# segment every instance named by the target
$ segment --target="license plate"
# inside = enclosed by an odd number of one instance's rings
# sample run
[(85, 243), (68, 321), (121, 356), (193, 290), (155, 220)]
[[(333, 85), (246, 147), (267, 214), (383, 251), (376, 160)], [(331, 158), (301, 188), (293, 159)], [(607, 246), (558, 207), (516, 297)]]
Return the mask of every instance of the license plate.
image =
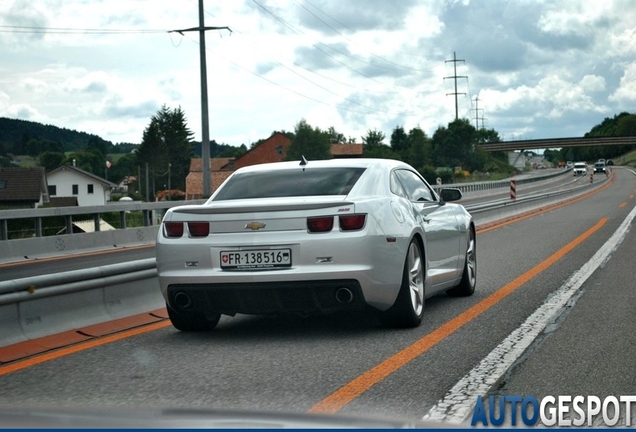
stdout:
[(240, 270), (261, 269), (287, 267), (291, 267), (291, 249), (274, 249), (272, 250), (260, 250), (238, 251), (221, 251), (220, 255), (221, 269), (235, 269)]

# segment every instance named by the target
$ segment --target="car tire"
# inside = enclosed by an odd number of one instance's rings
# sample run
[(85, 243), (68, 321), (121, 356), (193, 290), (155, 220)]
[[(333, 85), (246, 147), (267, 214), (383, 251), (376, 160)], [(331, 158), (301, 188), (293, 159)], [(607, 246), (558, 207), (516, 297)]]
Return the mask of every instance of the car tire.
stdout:
[(391, 327), (404, 328), (413, 328), (419, 326), (423, 318), (424, 300), (425, 272), (423, 254), (418, 240), (414, 239), (410, 242), (404, 266), (401, 287), (396, 300), (392, 307), (380, 315), (383, 324)]
[(476, 238), (474, 229), (471, 227), (469, 230), (469, 237), (466, 252), (466, 256), (462, 278), (459, 285), (447, 291), (447, 294), (452, 297), (465, 297), (470, 296), (474, 293), (476, 285), (477, 262), (476, 251)]
[(177, 329), (184, 332), (197, 332), (208, 331), (214, 329), (220, 320), (220, 314), (214, 314), (212, 315), (197, 311), (187, 312), (177, 312), (168, 305), (166, 305), (169, 318), (173, 326)]

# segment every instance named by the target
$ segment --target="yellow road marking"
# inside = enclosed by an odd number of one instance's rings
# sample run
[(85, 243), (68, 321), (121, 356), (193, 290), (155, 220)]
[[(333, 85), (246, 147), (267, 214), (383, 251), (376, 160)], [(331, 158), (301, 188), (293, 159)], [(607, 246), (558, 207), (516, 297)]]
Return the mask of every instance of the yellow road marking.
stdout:
[(510, 282), (486, 298), (410, 345), (348, 383), (312, 407), (309, 411), (315, 413), (336, 413), (349, 403), (378, 383), (449, 336), (499, 302), (530, 280), (548, 268), (597, 231), (607, 222), (608, 218), (603, 218), (599, 222), (539, 264)]
[(92, 348), (138, 335), (163, 328), (171, 325), (170, 321), (167, 320), (141, 327), (136, 328), (111, 335), (76, 344), (39, 355), (12, 363), (5, 366), (0, 366), (0, 376), (14, 372), (42, 363)]

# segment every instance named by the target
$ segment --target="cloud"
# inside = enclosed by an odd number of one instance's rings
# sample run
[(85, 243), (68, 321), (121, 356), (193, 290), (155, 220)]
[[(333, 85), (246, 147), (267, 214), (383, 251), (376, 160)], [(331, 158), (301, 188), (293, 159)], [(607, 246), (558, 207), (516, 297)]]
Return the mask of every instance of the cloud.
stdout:
[(31, 106), (27, 104), (16, 104), (14, 105), (10, 105), (4, 108), (3, 109), (3, 116), (11, 118), (15, 118), (25, 120), (37, 121), (44, 122), (45, 117), (40, 114), (38, 110)]
[[(15, 1), (6, 13), (0, 14), (1, 20), (5, 25), (20, 26), (44, 28), (49, 27), (49, 21), (44, 13), (43, 13), (34, 5), (29, 2)], [(45, 36), (45, 33), (33, 33), (25, 34), (23, 33), (18, 35), (22, 39), (33, 42), (42, 40)]]
[(100, 114), (105, 116), (109, 119), (114, 119), (118, 118), (127, 119), (131, 118), (144, 119), (148, 119), (160, 109), (161, 104), (153, 100), (149, 100), (131, 103), (123, 101), (122, 99), (116, 96), (106, 98), (101, 109)]
[(407, 17), (412, 7), (418, 3), (414, 0), (403, 0), (391, 2), (384, 0), (365, 0), (362, 5), (356, 2), (346, 2), (334, 0), (321, 2), (313, 0), (305, 2), (294, 9), (297, 14), (299, 23), (306, 28), (316, 30), (327, 35), (334, 35), (334, 30), (347, 34), (368, 30), (391, 30), (402, 27), (404, 21)]
[(636, 62), (631, 62), (625, 69), (623, 77), (621, 78), (620, 85), (616, 91), (610, 95), (609, 100), (613, 102), (618, 103), (621, 108), (633, 110), (634, 103), (636, 102)]
[(67, 92), (94, 93), (105, 93), (108, 89), (107, 81), (111, 78), (109, 75), (103, 72), (89, 72), (85, 70), (75, 70), (68, 74), (70, 75), (65, 81), (62, 86), (62, 89)]

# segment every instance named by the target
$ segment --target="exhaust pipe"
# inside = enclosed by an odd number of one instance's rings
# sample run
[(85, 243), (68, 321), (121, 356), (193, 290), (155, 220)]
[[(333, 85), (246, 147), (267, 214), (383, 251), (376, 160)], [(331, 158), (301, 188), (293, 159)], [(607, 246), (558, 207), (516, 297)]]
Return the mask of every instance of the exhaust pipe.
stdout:
[(192, 304), (191, 299), (187, 293), (183, 292), (178, 292), (174, 297), (174, 302), (177, 307), (181, 309), (184, 309), (188, 307)]
[(337, 302), (342, 303), (351, 303), (353, 299), (353, 294), (351, 290), (345, 287), (340, 287), (342, 288), (337, 289), (335, 295)]

